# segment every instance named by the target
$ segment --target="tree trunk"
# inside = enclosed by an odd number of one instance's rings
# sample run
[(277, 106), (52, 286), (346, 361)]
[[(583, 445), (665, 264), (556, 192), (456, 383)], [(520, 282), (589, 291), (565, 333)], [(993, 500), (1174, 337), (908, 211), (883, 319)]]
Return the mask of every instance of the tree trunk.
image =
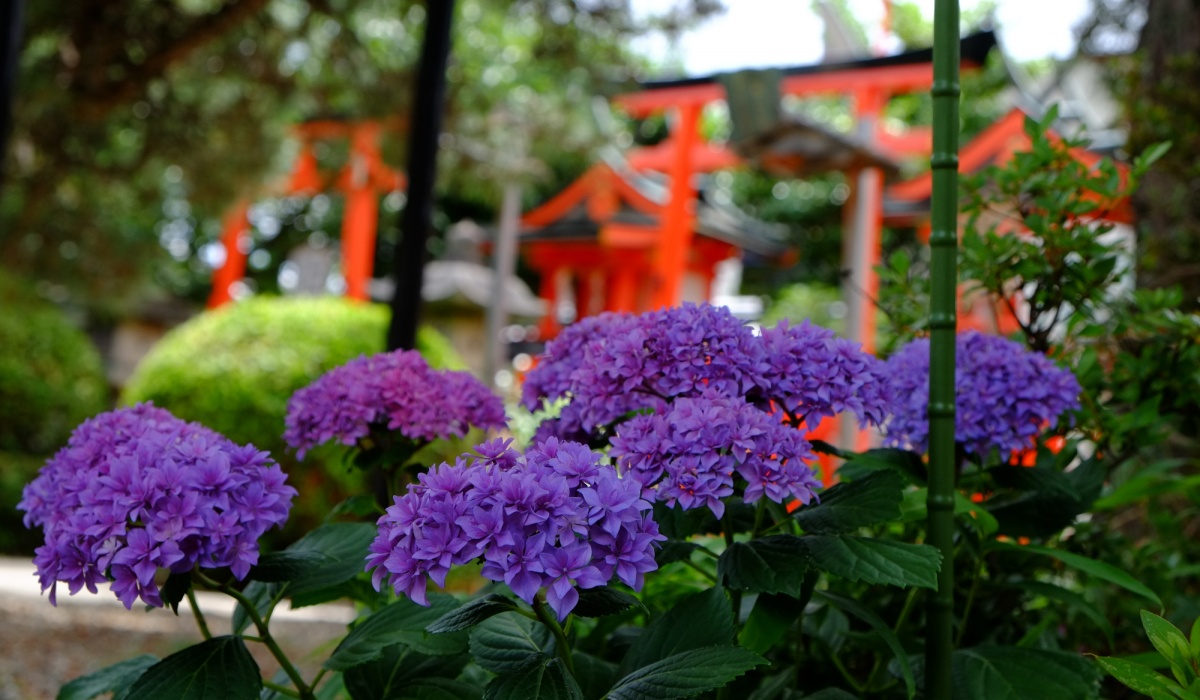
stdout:
[(1184, 308), (1194, 310), (1200, 307), (1200, 134), (1200, 0), (1148, 0), (1147, 20), (1140, 36), (1138, 66), (1132, 78), (1129, 103), (1130, 129), (1129, 150), (1135, 155), (1158, 141), (1173, 141), (1172, 150), (1151, 169), (1132, 200), (1139, 223), (1139, 285), (1147, 287), (1183, 286), (1185, 294)]

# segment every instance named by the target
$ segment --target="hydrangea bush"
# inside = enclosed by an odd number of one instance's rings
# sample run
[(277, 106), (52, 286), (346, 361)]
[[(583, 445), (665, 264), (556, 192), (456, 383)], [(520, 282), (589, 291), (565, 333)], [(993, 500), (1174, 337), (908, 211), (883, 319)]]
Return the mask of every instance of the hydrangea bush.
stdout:
[[(26, 490), (26, 522), (47, 534), (36, 560), (44, 590), (65, 582), (73, 593), (108, 582), (122, 602), (174, 607), (197, 586), (225, 593), (239, 602), (232, 635), (214, 636), (190, 599), (206, 641), (162, 660), (107, 669), (74, 682), (71, 692), (103, 686), (126, 698), (205, 697), (198, 688), (223, 688), (220, 697), (379, 698), (572, 698), (777, 697), (787, 687), (811, 691), (840, 683), (817, 674), (802, 683), (792, 672), (810, 630), (803, 612), (816, 602), (825, 621), (850, 614), (878, 629), (888, 628), (857, 600), (868, 589), (935, 587), (940, 555), (929, 546), (871, 535), (901, 517), (901, 502), (914, 487), (896, 466), (896, 449), (846, 454), (845, 481), (823, 488), (810, 467), (819, 448), (804, 437), (823, 419), (845, 413), (866, 428), (887, 426), (892, 443), (920, 450), (916, 421), (900, 414), (920, 402), (918, 359), (907, 349), (887, 364), (810, 322), (753, 330), (723, 308), (689, 305), (641, 314), (607, 314), (575, 324), (550, 343), (524, 387), (523, 403), (565, 402), (560, 416), (546, 421), (528, 447), (495, 436), (453, 461), (426, 468), (406, 462), (427, 441), (505, 427), (502, 403), (468, 374), (433, 371), (413, 352), (396, 352), (355, 359), (295, 393), (289, 405), (285, 441), (300, 453), (331, 440), (348, 444), (392, 476), (387, 493), (358, 497), (335, 509), (328, 522), (285, 550), (259, 554), (257, 538), (285, 520), (293, 491), (268, 455), (144, 404), (88, 420)], [(965, 444), (1004, 448), (997, 424), (1014, 425), (1021, 441), (1070, 406), (1070, 379), (989, 339), (963, 338), (984, 348), (968, 423), (992, 426), (987, 436), (964, 431)], [(363, 614), (309, 680), (283, 653), (270, 631), (271, 612), (285, 598), (297, 607), (343, 598), (355, 601)], [(910, 698), (916, 692), (908, 653), (885, 637), (872, 653), (891, 663)], [(262, 642), (283, 668), (283, 676), (263, 681), (245, 643)], [(463, 600), (441, 592), (455, 568), (476, 577), (482, 589)], [(1005, 392), (1002, 367), (1040, 388)], [(217, 653), (230, 662), (218, 670), (207, 661)]]

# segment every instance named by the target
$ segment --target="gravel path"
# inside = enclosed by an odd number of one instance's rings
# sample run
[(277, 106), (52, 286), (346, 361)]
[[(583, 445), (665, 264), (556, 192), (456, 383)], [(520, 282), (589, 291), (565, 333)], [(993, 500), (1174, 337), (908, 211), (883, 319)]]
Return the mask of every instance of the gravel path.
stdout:
[[(0, 700), (53, 700), (59, 687), (69, 680), (139, 654), (150, 653), (162, 657), (202, 640), (185, 600), (177, 616), (165, 609), (127, 611), (110, 592), (102, 588), (99, 594), (68, 596), (64, 585), (59, 588), (58, 607), (53, 607), (40, 592), (30, 561), (0, 558)], [(280, 608), (272, 618), (271, 631), (305, 676), (310, 678), (344, 631), (354, 612), (350, 606), (329, 604), (294, 611)], [(198, 601), (213, 634), (228, 633), (233, 606), (232, 600), (219, 594), (199, 593)], [(278, 666), (259, 644), (248, 644), (268, 678), (276, 672)]]

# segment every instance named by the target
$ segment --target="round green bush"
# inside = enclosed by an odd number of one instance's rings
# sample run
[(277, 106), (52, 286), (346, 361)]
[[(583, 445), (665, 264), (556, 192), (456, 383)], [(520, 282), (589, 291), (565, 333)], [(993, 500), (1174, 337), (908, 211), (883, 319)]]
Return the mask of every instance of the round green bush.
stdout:
[(41, 300), (16, 279), (0, 273), (0, 386), (0, 552), (26, 553), (39, 543), (38, 533), (25, 531), (16, 508), (24, 484), (31, 480), (44, 460), (65, 443), (74, 427), (85, 419), (105, 409), (110, 398), (100, 356), (89, 338), (72, 324), (59, 309)]
[(86, 334), (71, 324), (61, 311), (51, 305), (24, 296), (10, 288), (0, 292), (0, 304), (5, 308), (0, 317), (0, 413), (0, 451), (46, 456), (61, 447), (79, 422), (104, 409), (108, 400), (108, 387), (99, 354)]
[[(342, 465), (345, 450), (337, 446), (316, 450), (299, 463), (283, 441), (287, 403), (292, 394), (329, 370), (359, 356), (383, 351), (390, 311), (384, 305), (362, 304), (331, 297), (269, 297), (263, 296), (205, 312), (169, 332), (140, 363), (121, 394), (122, 404), (151, 401), (185, 420), (196, 421), (241, 444), (250, 443), (271, 453), (291, 476), (290, 482), (300, 490), (288, 531), (294, 532), (320, 518), (339, 500), (362, 487), (361, 478)], [(432, 367), (461, 369), (464, 365), (446, 339), (432, 329), (422, 328), (418, 335), (418, 349)]]

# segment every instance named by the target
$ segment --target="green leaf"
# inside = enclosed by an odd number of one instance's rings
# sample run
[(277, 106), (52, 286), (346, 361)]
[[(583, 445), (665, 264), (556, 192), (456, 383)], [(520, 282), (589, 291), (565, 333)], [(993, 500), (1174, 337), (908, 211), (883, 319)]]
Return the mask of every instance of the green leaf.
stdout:
[(795, 597), (783, 594), (762, 593), (758, 596), (744, 626), (739, 635), (739, 645), (756, 653), (764, 654), (781, 639), (785, 636), (795, 623), (805, 607), (803, 603)]
[(867, 607), (850, 598), (833, 594), (826, 591), (818, 591), (814, 595), (867, 623), (881, 640), (887, 645), (894, 655), (907, 689), (907, 696), (910, 700), (916, 695), (916, 685), (908, 655), (890, 626), (881, 619)]
[(1134, 159), (1135, 169), (1143, 171), (1150, 167), (1152, 164), (1164, 156), (1172, 148), (1172, 142), (1167, 141), (1156, 143), (1148, 147)]
[[(954, 515), (968, 519), (982, 537), (987, 537), (997, 532), (998, 524), (995, 518), (987, 511), (983, 505), (974, 503), (961, 493), (955, 492), (955, 500)], [(917, 489), (906, 491), (901, 506), (903, 522), (914, 522), (927, 520), (927, 504), (928, 488), (921, 487)]]
[(936, 549), (927, 545), (918, 545), (868, 538), (831, 535), (813, 535), (804, 538), (812, 564), (820, 570), (853, 581), (901, 586), (937, 588), (936, 574), (940, 568), (941, 556)]
[[(253, 603), (259, 616), (265, 619), (272, 607), (272, 602), (279, 591), (281, 584), (267, 583), (256, 581), (250, 581), (242, 591), (243, 596)], [(240, 601), (234, 610), (231, 621), (233, 634), (239, 635), (250, 626), (251, 620)]]
[(1182, 686), (1188, 686), (1195, 677), (1190, 665), (1190, 645), (1188, 640), (1179, 629), (1163, 618), (1149, 611), (1141, 610), (1141, 619), (1145, 630), (1153, 646), (1169, 662), (1173, 674)]
[(1097, 656), (1095, 661), (1110, 675), (1134, 691), (1156, 698), (1178, 696), (1178, 687), (1166, 677), (1140, 664), (1125, 659), (1114, 657), (1101, 657)]
[(350, 497), (337, 504), (331, 509), (326, 517), (326, 522), (330, 521), (335, 517), (341, 515), (348, 515), (360, 517), (378, 516), (382, 513), (373, 494), (359, 494)]
[(862, 527), (899, 518), (901, 502), (906, 481), (900, 474), (892, 469), (873, 473), (863, 478), (838, 484), (822, 493), (820, 503), (798, 509), (793, 517), (805, 531), (816, 533), (839, 533), (852, 532)]
[(737, 542), (728, 547), (721, 555), (718, 561), (718, 580), (728, 588), (753, 592), (785, 593), (798, 598), (809, 563), (804, 538), (793, 535), (773, 535), (752, 540), (748, 542)]
[(484, 669), (499, 674), (517, 671), (536, 659), (548, 658), (551, 648), (551, 634), (544, 625), (521, 615), (507, 614), (489, 618), (477, 626), (470, 632), (470, 652), (476, 663)]
[(318, 570), (321, 566), (332, 562), (330, 557), (319, 551), (289, 550), (267, 553), (260, 557), (257, 565), (252, 568), (249, 574), (249, 579), (265, 582), (284, 582), (308, 576)]
[(661, 700), (690, 697), (725, 685), (734, 679), (758, 666), (769, 663), (757, 654), (743, 648), (731, 646), (710, 646), (690, 650), (675, 654), (630, 673), (617, 682), (607, 695), (608, 700)]
[(1053, 584), (1037, 581), (1018, 581), (1008, 584), (1019, 589), (1064, 603), (1070, 608), (1079, 612), (1093, 622), (1104, 633), (1110, 647), (1114, 641), (1114, 631), (1112, 625), (1102, 612), (1090, 603), (1081, 595), (1068, 589)]
[(149, 668), (158, 663), (159, 659), (151, 654), (144, 654), (109, 666), (89, 674), (73, 679), (62, 687), (56, 696), (57, 700), (90, 700), (95, 697), (107, 693), (118, 693), (132, 684)]
[(125, 700), (209, 700), (220, 697), (224, 700), (257, 700), (262, 687), (259, 669), (240, 636), (219, 636), (190, 647), (169, 656), (147, 669), (130, 688)]
[(517, 606), (512, 600), (497, 594), (489, 594), (483, 597), (471, 601), (446, 613), (425, 628), (427, 632), (438, 634), (466, 630), (498, 614), (518, 610)]
[(1069, 566), (1118, 586), (1152, 601), (1162, 610), (1163, 605), (1161, 599), (1150, 589), (1123, 571), (1108, 564), (1072, 553), (1035, 545), (1025, 545), (1021, 546), (1007, 542), (994, 541), (991, 545), (994, 549), (1027, 554), (1039, 554), (1056, 559)]
[(644, 606), (639, 599), (628, 593), (610, 586), (605, 586), (589, 589), (578, 590), (579, 600), (572, 613), (582, 617), (601, 617), (619, 613), (634, 607), (638, 607), (647, 612)]
[(678, 653), (707, 646), (732, 644), (734, 637), (734, 623), (729, 601), (723, 589), (718, 586), (707, 590), (689, 595), (679, 600), (671, 610), (652, 622), (635, 641), (625, 656), (620, 666), (620, 674), (624, 676), (634, 670), (648, 665)]
[(584, 700), (600, 700), (617, 679), (618, 668), (616, 664), (586, 653), (576, 651), (571, 654), (574, 671), (574, 677), (583, 692)]
[(920, 456), (912, 452), (895, 448), (878, 448), (861, 453), (847, 452), (834, 449), (828, 453), (845, 458), (846, 462), (839, 467), (839, 474), (847, 479), (858, 480), (873, 472), (883, 470), (895, 470), (904, 476), (914, 484), (923, 485), (927, 478), (925, 466)]
[(363, 571), (370, 544), (376, 536), (376, 527), (370, 523), (345, 523), (339, 522), (320, 526), (290, 546), (286, 551), (314, 552), (327, 556), (329, 560), (289, 583), (288, 593), (292, 600), (292, 607), (301, 607), (327, 601), (329, 597), (322, 594), (323, 589), (329, 589), (353, 578)]
[(489, 683), (484, 692), (484, 700), (583, 700), (583, 694), (575, 680), (567, 673), (559, 659), (536, 659), (511, 672), (499, 675)]
[(161, 590), (161, 598), (165, 604), (178, 616), (178, 607), (192, 585), (191, 570), (181, 573), (170, 573)]
[(459, 654), (467, 650), (466, 634), (452, 633), (435, 635), (426, 631), (426, 627), (456, 607), (458, 603), (448, 595), (429, 595), (429, 607), (422, 606), (408, 599), (399, 600), (372, 613), (353, 628), (323, 665), (329, 670), (340, 671), (357, 666), (380, 657), (384, 648), (400, 644), (420, 653), (432, 656)]
[(973, 700), (1091, 700), (1097, 696), (1099, 676), (1094, 666), (1078, 655), (1043, 649), (991, 646), (981, 646), (955, 651), (953, 658), (954, 697)]
[[(448, 688), (464, 700), (481, 697), (481, 689), (454, 680), (461, 674), (469, 659), (467, 654), (432, 657), (415, 652), (401, 645), (385, 648), (379, 658), (347, 670), (342, 674), (347, 694), (354, 700), (416, 700), (425, 698), (440, 700), (447, 696), (439, 692)], [(414, 685), (424, 684), (419, 693), (414, 691)]]
[(660, 567), (676, 561), (684, 561), (690, 559), (691, 553), (700, 548), (700, 545), (685, 540), (673, 539), (669, 539), (662, 543), (659, 550), (655, 555), (655, 560)]
[(1194, 622), (1191, 629), (1190, 640), (1190, 655), (1195, 659), (1200, 659), (1200, 616)]

